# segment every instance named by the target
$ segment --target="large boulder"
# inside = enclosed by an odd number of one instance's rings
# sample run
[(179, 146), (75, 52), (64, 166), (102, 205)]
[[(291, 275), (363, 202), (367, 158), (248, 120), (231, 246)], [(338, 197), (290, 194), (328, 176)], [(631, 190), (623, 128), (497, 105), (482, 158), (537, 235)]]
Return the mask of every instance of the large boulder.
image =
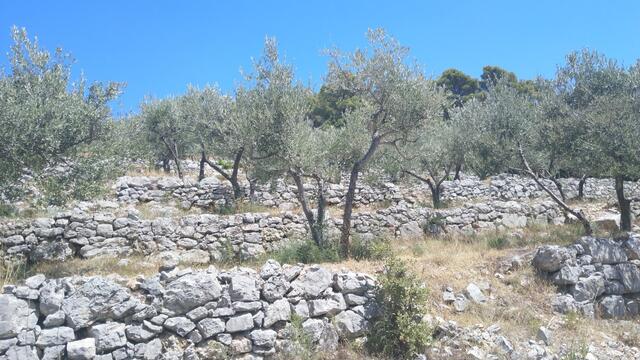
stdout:
[(336, 288), (341, 292), (345, 294), (357, 294), (361, 295), (367, 290), (368, 286), (367, 280), (369, 279), (372, 281), (374, 279), (368, 278), (364, 275), (351, 272), (346, 272), (342, 273), (339, 273), (334, 276), (334, 280)]
[(291, 317), (291, 307), (287, 299), (281, 299), (276, 301), (272, 304), (268, 306), (265, 313), (265, 317), (263, 321), (263, 326), (267, 329), (279, 321), (288, 321)]
[(91, 337), (95, 338), (96, 345), (96, 349), (99, 353), (111, 351), (115, 349), (126, 345), (127, 341), (125, 330), (125, 324), (113, 322), (103, 324), (95, 325), (91, 327), (88, 333)]
[(526, 226), (527, 224), (527, 217), (522, 215), (514, 214), (504, 214), (502, 218), (502, 223), (505, 227), (510, 228), (521, 228)]
[(338, 332), (342, 337), (347, 338), (353, 338), (358, 337), (364, 335), (367, 330), (369, 325), (367, 320), (360, 315), (350, 310), (342, 312), (335, 316), (334, 321)]
[(626, 252), (627, 256), (629, 260), (636, 260), (640, 259), (640, 236), (636, 235), (631, 237), (623, 243), (623, 246)]
[(46, 329), (42, 330), (37, 339), (36, 344), (39, 348), (44, 348), (57, 345), (64, 345), (71, 341), (76, 340), (75, 334), (72, 328), (66, 327), (57, 327), (59, 328)]
[(206, 339), (214, 336), (225, 331), (225, 322), (218, 318), (206, 318), (198, 322), (197, 327), (204, 339)]
[(553, 272), (560, 270), (566, 263), (575, 263), (576, 252), (572, 249), (555, 245), (546, 245), (539, 248), (538, 249), (532, 261), (533, 266), (540, 271)]
[(338, 345), (338, 334), (334, 326), (327, 319), (307, 319), (302, 325), (303, 331), (310, 339), (317, 351), (332, 351), (336, 349)]
[(408, 239), (416, 239), (424, 237), (424, 232), (417, 221), (411, 221), (404, 224), (399, 227), (399, 233), (401, 238)]
[(174, 332), (182, 337), (186, 337), (192, 330), (196, 328), (196, 325), (190, 320), (186, 317), (178, 316), (180, 317), (175, 317), (169, 318), (164, 322), (163, 326), (167, 329)]
[(232, 301), (255, 301), (260, 300), (260, 293), (259, 289), (256, 284), (256, 279), (248, 274), (236, 274), (231, 277), (229, 292)]
[(620, 279), (624, 288), (624, 293), (635, 293), (640, 292), (640, 270), (635, 264), (629, 263), (622, 263), (615, 266), (618, 272)]
[(96, 347), (94, 338), (87, 338), (69, 343), (67, 345), (67, 358), (70, 360), (90, 360), (95, 358), (96, 354)]
[(622, 246), (611, 239), (588, 237), (582, 237), (578, 242), (583, 248), (586, 254), (592, 256), (592, 263), (615, 264), (627, 261), (627, 256), (625, 251)]
[(332, 284), (332, 274), (327, 270), (320, 267), (314, 266), (308, 268), (301, 274), (298, 277), (292, 284), (292, 288), (299, 290), (305, 296), (315, 298), (317, 297)]
[(33, 329), (36, 325), (38, 321), (38, 314), (34, 304), (25, 300), (19, 299), (12, 295), (8, 294), (0, 294), (0, 339), (9, 338), (17, 336), (21, 331)]
[(620, 214), (614, 213), (606, 213), (600, 215), (593, 220), (593, 222), (599, 230), (610, 232), (614, 232), (619, 231), (620, 227)]
[(284, 297), (291, 287), (290, 283), (286, 281), (285, 277), (281, 275), (276, 276), (271, 276), (264, 284), (262, 290), (262, 295), (264, 299), (270, 302), (280, 299)]
[(244, 314), (240, 315), (229, 318), (226, 324), (226, 332), (231, 333), (239, 332), (249, 330), (254, 328), (254, 322), (253, 317), (249, 312)]
[(597, 273), (588, 277), (580, 279), (574, 286), (572, 292), (575, 301), (580, 302), (592, 302), (599, 296), (604, 293), (605, 289), (605, 284), (604, 277)]
[(183, 276), (167, 284), (165, 288), (164, 299), (164, 307), (175, 315), (183, 314), (197, 307), (220, 298), (222, 289), (215, 274), (202, 272), (197, 274), (191, 274)]
[(551, 280), (554, 284), (559, 285), (572, 285), (577, 283), (579, 278), (582, 272), (580, 266), (565, 265), (559, 270), (551, 275)]
[(625, 317), (626, 311), (626, 306), (625, 301), (623, 297), (618, 295), (610, 295), (602, 298), (599, 303), (600, 315), (602, 318), (611, 319), (620, 319)]
[(75, 330), (87, 327), (98, 321), (119, 317), (114, 312), (114, 308), (123, 304), (130, 298), (129, 292), (121, 286), (113, 282), (100, 277), (93, 277), (80, 286), (68, 297), (63, 300), (62, 309), (66, 315), (66, 324)]

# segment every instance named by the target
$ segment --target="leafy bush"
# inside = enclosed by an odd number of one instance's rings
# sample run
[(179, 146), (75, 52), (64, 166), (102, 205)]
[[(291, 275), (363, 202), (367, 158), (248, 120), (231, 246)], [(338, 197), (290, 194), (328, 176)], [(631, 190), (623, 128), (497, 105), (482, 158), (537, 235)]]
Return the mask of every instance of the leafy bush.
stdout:
[(392, 252), (390, 242), (384, 239), (365, 240), (355, 237), (351, 244), (351, 256), (356, 260), (383, 260), (390, 256)]
[(227, 170), (229, 170), (233, 168), (233, 162), (229, 160), (224, 159), (220, 159), (217, 161), (217, 165), (218, 165), (224, 169)]
[(329, 262), (336, 262), (340, 260), (340, 257), (337, 250), (334, 246), (321, 247), (309, 240), (305, 240), (292, 243), (279, 249), (269, 256), (282, 263), (303, 263), (307, 264)]
[(417, 276), (409, 270), (408, 265), (403, 261), (394, 257), (390, 257), (385, 264), (385, 272), (379, 279), (379, 287), (377, 291), (377, 301), (380, 306), (381, 313), (373, 322), (367, 341), (367, 348), (372, 352), (395, 358), (410, 359), (423, 352), (430, 342), (431, 338), (431, 330), (426, 323), (421, 320), (426, 311), (427, 290)]
[(61, 169), (55, 169), (53, 175), (43, 174), (38, 182), (43, 196), (39, 201), (43, 206), (53, 205), (60, 206), (72, 200), (91, 200), (104, 194), (106, 190), (106, 179), (115, 177), (124, 172), (115, 159), (111, 160), (99, 160), (94, 157), (87, 157), (78, 159), (68, 166)]

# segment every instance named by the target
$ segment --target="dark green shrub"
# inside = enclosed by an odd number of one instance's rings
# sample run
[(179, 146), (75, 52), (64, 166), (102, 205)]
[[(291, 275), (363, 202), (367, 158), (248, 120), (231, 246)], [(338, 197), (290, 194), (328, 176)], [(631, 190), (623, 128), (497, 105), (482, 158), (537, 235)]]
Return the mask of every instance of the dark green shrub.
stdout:
[(379, 277), (379, 286), (376, 297), (381, 313), (373, 321), (366, 345), (370, 352), (384, 355), (393, 358), (411, 359), (424, 351), (431, 341), (431, 329), (422, 319), (426, 312), (427, 290), (417, 276), (412, 273), (405, 262), (395, 257), (390, 257), (385, 264), (385, 273)]
[(106, 186), (106, 179), (113, 178), (123, 174), (123, 170), (116, 160), (101, 160), (91, 157), (77, 159), (63, 171), (57, 171), (53, 174), (49, 175), (43, 175), (38, 182), (38, 186), (41, 190), (43, 196), (40, 200), (41, 205), (46, 206), (50, 205), (61, 206), (72, 200), (92, 200), (103, 195), (108, 190)]
[(218, 165), (224, 169), (227, 170), (229, 170), (233, 168), (233, 162), (229, 160), (221, 159), (220, 158), (217, 162), (217, 166)]

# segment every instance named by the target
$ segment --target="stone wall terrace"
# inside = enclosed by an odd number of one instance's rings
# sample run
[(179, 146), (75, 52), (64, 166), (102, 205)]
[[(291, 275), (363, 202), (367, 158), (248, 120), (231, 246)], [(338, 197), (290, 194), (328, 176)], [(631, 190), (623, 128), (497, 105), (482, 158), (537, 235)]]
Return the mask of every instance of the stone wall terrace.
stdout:
[[(354, 339), (366, 335), (370, 321), (377, 313), (374, 299), (376, 283), (371, 276), (346, 271), (334, 272), (315, 266), (282, 265), (270, 260), (259, 271), (243, 268), (220, 271), (213, 267), (199, 271), (177, 268), (144, 278), (139, 276), (134, 280), (116, 277), (71, 277), (47, 280), (42, 274), (27, 279), (23, 285), (5, 285), (0, 296), (0, 360), (49, 360), (60, 359), (89, 360), (144, 359), (148, 360), (217, 359), (255, 359), (272, 358), (277, 353), (284, 355), (296, 348), (294, 337), (296, 331), (301, 331), (308, 336), (317, 351), (331, 351), (337, 348), (339, 339)], [(302, 320), (301, 330), (292, 326), (292, 317)]]

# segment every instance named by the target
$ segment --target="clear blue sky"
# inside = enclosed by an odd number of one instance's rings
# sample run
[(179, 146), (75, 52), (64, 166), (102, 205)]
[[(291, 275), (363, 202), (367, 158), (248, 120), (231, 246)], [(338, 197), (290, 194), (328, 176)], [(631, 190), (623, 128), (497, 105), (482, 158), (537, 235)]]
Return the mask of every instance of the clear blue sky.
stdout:
[[(218, 84), (224, 91), (231, 91), (240, 78), (239, 69), (250, 67), (252, 58), (260, 55), (265, 35), (276, 36), (288, 61), (294, 64), (299, 78), (317, 87), (322, 81), (327, 62), (320, 50), (335, 45), (346, 50), (364, 44), (366, 28), (382, 27), (412, 49), (412, 56), (425, 65), (428, 73), (436, 76), (446, 68), (454, 67), (478, 77), (484, 64), (498, 65), (515, 72), (520, 78), (532, 78), (537, 75), (552, 76), (567, 52), (585, 47), (598, 50), (629, 65), (640, 57), (640, 1), (592, 0), (575, 1), (549, 0), (512, 1), (470, 0), (444, 1), (158, 1), (64, 1), (0, 0), (0, 48), (4, 54), (9, 50), (11, 25), (26, 27), (30, 36), (37, 35), (42, 45), (50, 49), (62, 47), (76, 58), (75, 70), (82, 70), (89, 80), (127, 82), (125, 93), (113, 107), (117, 115), (137, 110), (139, 102), (147, 95), (158, 97), (183, 93), (188, 84)], [(6, 66), (7, 58), (3, 55), (0, 66)]]

